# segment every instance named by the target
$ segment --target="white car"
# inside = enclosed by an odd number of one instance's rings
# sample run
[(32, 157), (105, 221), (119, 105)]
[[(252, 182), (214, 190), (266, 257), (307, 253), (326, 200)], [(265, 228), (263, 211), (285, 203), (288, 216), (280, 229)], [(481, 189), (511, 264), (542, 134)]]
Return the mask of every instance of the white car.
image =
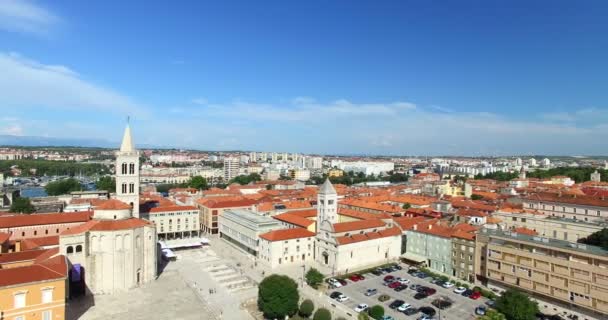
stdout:
[(467, 290), (465, 287), (458, 287), (456, 288), (455, 288), (453, 292), (459, 294), (461, 294)]
[(412, 307), (410, 306), (412, 305), (405, 303), (403, 304), (396, 309), (401, 312), (402, 312)]
[(362, 304), (357, 305), (354, 309), (354, 311), (359, 313), (360, 312), (366, 311), (369, 307), (367, 304), (362, 303)]
[(442, 284), (442, 287), (450, 289), (448, 288), (450, 288), (454, 286), (454, 283), (448, 282), (446, 282)]
[(343, 294), (341, 295), (337, 298), (335, 299), (339, 302), (344, 302), (348, 300), (349, 298), (349, 297)]
[(402, 284), (406, 285), (410, 283), (410, 280), (408, 279), (402, 278), (398, 278), (399, 283)]
[(329, 279), (328, 282), (330, 285), (331, 286), (335, 288), (339, 288), (343, 286), (342, 285), (338, 280), (331, 278), (333, 279)]

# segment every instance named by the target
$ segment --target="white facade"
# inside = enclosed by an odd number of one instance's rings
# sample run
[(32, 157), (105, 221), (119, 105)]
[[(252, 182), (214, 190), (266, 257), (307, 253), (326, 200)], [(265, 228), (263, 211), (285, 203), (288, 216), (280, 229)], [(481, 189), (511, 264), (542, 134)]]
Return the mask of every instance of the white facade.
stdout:
[(239, 170), (239, 159), (235, 158), (231, 158), (229, 157), (224, 159), (224, 181), (228, 181), (237, 176), (238, 176)]
[(178, 239), (199, 236), (200, 228), (199, 217), (200, 211), (194, 207), (186, 206), (173, 206), (169, 207), (160, 207), (151, 209), (149, 215), (149, 219), (156, 227), (159, 239)]
[(270, 241), (260, 237), (260, 242), (258, 260), (259, 261), (268, 265), (272, 268), (275, 268), (287, 265), (300, 265), (313, 260), (314, 250), (314, 236), (309, 237), (276, 241)]
[(139, 153), (135, 148), (132, 139), (130, 127), (128, 124), (124, 133), (122, 144), (117, 154), (115, 166), (116, 174), (116, 199), (117, 199), (132, 206), (133, 212), (133, 216), (139, 218), (139, 186), (140, 182), (139, 173)]
[(259, 235), (267, 232), (281, 228), (280, 222), (270, 217), (262, 216), (252, 211), (241, 209), (231, 209), (223, 212), (218, 219), (220, 237), (225, 240), (232, 243), (251, 254), (255, 256), (258, 252), (259, 240)]

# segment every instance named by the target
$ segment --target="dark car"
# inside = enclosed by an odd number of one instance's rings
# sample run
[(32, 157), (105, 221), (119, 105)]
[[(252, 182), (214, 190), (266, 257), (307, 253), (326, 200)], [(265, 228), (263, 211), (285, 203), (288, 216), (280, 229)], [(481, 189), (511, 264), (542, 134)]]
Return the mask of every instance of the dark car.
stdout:
[(382, 271), (383, 270), (377, 269), (376, 269), (371, 272), (371, 273), (377, 276), (379, 276), (383, 274)]
[(464, 291), (461, 295), (465, 297), (469, 297), (473, 292), (473, 290), (469, 289), (468, 289)]
[(389, 284), (388, 285), (389, 288), (394, 289), (400, 286), (401, 285), (398, 281), (394, 281)]
[(406, 315), (410, 316), (415, 314), (419, 312), (419, 310), (417, 308), (413, 307), (411, 308), (409, 308), (402, 312)]
[(430, 288), (425, 286), (420, 286), (420, 284), (417, 288), (417, 292), (424, 292), (428, 289)]
[(396, 271), (402, 270), (402, 267), (396, 264), (390, 267), (394, 273)]
[(419, 308), (419, 311), (424, 314), (429, 316), (432, 317), (436, 314), (436, 310), (434, 308), (426, 306), (427, 307), (423, 307)]
[(403, 300), (396, 300), (392, 302), (389, 306), (389, 308), (394, 309), (398, 308), (399, 307), (405, 303)]
[(370, 296), (375, 295), (378, 291), (378, 290), (374, 288), (369, 288), (371, 289), (367, 289), (365, 293), (365, 296)]
[(385, 282), (391, 282), (395, 279), (394, 276), (390, 275), (385, 276), (383, 279)]
[(408, 269), (407, 273), (411, 275), (412, 275), (418, 272), (418, 270), (414, 268), (409, 268), (411, 269)]
[(337, 291), (335, 291), (330, 294), (330, 298), (335, 299), (342, 295), (342, 293)]
[(435, 299), (432, 303), (432, 305), (442, 310), (446, 309), (452, 306), (452, 302), (446, 299)]
[(414, 295), (414, 299), (419, 300), (427, 298), (429, 296), (424, 292), (419, 292)]
[(419, 272), (414, 275), (419, 278), (424, 279), (428, 277), (428, 274), (427, 274), (423, 272)]
[(408, 286), (403, 284), (400, 285), (393, 289), (396, 291), (399, 292), (404, 290), (407, 289)]
[(354, 274), (350, 276), (349, 279), (354, 282), (361, 281), (359, 280), (364, 280), (365, 278), (365, 277), (359, 274)]
[(432, 295), (436, 293), (436, 289), (432, 288), (427, 288), (425, 291), (425, 292), (428, 296)]
[(410, 289), (416, 291), (417, 291), (420, 286), (421, 285), (416, 284), (412, 284), (411, 286), (410, 284)]

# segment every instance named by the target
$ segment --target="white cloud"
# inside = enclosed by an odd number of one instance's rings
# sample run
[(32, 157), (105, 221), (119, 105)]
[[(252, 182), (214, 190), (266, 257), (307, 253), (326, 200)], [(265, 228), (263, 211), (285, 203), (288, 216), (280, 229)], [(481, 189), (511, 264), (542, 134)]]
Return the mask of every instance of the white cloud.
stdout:
[(202, 98), (198, 97), (200, 98), (195, 98), (190, 101), (194, 104), (201, 105), (206, 105), (208, 104), (208, 100), (204, 98)]
[(2, 0), (0, 3), (0, 29), (13, 32), (31, 33), (41, 35), (48, 34), (50, 28), (61, 22), (60, 18), (48, 10), (29, 1), (25, 0)]
[(56, 109), (108, 111), (122, 114), (141, 115), (145, 113), (144, 108), (125, 96), (113, 90), (85, 80), (68, 67), (60, 65), (47, 65), (23, 57), (18, 54), (0, 52), (0, 69), (2, 73), (0, 77), (0, 105), (11, 108), (47, 108)]

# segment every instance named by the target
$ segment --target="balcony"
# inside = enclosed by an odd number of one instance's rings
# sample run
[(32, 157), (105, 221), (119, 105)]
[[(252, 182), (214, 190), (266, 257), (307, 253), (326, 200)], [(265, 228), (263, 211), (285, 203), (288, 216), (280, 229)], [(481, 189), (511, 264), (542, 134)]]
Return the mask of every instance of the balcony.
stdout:
[(589, 293), (588, 285), (580, 283), (581, 282), (571, 281), (570, 281), (568, 285), (568, 287), (572, 293), (573, 292), (583, 295), (588, 295)]

